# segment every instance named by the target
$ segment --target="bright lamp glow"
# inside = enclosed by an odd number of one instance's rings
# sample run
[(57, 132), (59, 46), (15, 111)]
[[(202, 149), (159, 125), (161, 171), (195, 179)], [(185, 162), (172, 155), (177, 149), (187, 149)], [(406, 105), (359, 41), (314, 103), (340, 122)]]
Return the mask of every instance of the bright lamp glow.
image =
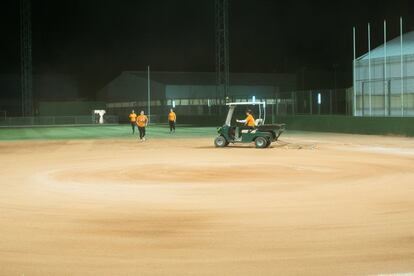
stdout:
[(172, 103), (172, 107), (175, 108), (176, 104), (175, 105), (175, 100), (173, 100)]
[(252, 98), (252, 102), (255, 102), (256, 101), (256, 97), (254, 95)]
[(321, 93), (318, 93), (318, 103), (320, 106), (321, 102)]

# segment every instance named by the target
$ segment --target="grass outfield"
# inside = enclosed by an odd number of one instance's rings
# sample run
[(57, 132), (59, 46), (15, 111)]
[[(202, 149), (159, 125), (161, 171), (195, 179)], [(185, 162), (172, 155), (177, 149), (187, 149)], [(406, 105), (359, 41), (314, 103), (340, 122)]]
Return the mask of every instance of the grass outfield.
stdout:
[[(33, 139), (38, 140), (72, 139), (98, 139), (119, 138), (132, 139), (137, 137), (137, 129), (135, 135), (131, 135), (131, 127), (128, 125), (113, 125), (109, 126), (70, 126), (48, 127), (9, 128), (0, 129), (0, 141), (29, 140)], [(173, 137), (189, 138), (196, 137), (214, 137), (217, 132), (215, 127), (199, 127), (177, 126), (177, 130)], [(168, 126), (166, 125), (152, 125), (147, 128), (147, 139), (171, 137)]]

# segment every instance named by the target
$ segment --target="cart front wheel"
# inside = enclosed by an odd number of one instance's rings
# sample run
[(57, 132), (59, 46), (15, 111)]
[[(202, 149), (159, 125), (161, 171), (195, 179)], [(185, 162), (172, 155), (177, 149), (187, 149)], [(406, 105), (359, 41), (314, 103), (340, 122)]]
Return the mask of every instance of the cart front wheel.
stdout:
[(218, 136), (215, 140), (214, 143), (216, 147), (225, 147), (229, 144), (226, 139), (222, 136)]

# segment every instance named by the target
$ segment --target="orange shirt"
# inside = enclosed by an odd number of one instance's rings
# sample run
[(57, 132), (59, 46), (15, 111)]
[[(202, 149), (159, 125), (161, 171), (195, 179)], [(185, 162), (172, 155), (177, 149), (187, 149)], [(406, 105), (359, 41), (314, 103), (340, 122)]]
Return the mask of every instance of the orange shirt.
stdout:
[(246, 118), (246, 125), (250, 127), (255, 127), (255, 121), (253, 116), (249, 114)]
[(132, 112), (129, 116), (130, 121), (131, 123), (136, 122), (137, 114), (133, 113)]
[(148, 121), (148, 120), (147, 116), (143, 115), (139, 115), (136, 120), (137, 125), (140, 127), (145, 127)]
[(170, 112), (168, 115), (168, 120), (171, 121), (176, 121), (176, 116), (175, 112)]

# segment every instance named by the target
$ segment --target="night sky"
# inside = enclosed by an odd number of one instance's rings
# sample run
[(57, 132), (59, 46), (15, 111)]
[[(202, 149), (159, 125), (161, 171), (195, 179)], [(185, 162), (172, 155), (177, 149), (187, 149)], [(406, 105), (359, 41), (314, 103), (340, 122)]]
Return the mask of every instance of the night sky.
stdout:
[[(158, 0), (144, 1), (104, 0), (100, 1), (78, 0), (67, 1), (45, 0), (32, 0), (33, 48), (33, 74), (54, 73), (69, 74), (78, 77), (82, 97), (93, 98), (97, 90), (125, 70), (144, 70), (148, 64), (155, 70), (182, 71), (214, 71), (214, 0)], [(302, 70), (323, 70), (332, 71), (334, 67), (349, 76), (338, 85), (346, 87), (351, 85), (352, 37), (352, 26), (356, 25), (359, 31), (358, 54), (366, 52), (366, 23), (372, 22), (372, 47), (382, 44), (382, 20), (387, 19), (390, 39), (399, 34), (399, 16), (403, 16), (405, 31), (414, 30), (414, 4), (410, 1), (308, 1), (230, 0), (230, 72), (287, 72), (296, 73)], [(19, 74), (19, 0), (3, 0), (0, 4), (0, 27), (2, 42), (0, 46), (0, 74)], [(16, 97), (21, 93), (15, 90)]]

